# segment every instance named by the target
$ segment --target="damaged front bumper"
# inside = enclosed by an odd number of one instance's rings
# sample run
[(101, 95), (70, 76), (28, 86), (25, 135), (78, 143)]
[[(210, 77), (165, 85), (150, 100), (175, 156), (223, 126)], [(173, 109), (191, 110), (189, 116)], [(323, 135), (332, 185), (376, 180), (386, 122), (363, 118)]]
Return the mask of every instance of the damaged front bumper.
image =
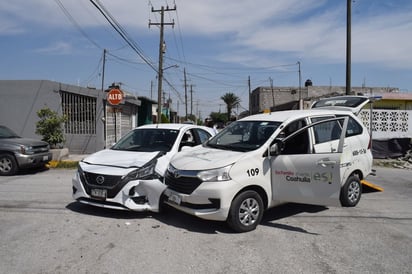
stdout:
[(94, 189), (94, 192), (87, 193), (87, 192), (82, 183), (78, 171), (72, 179), (72, 185), (73, 191), (72, 195), (74, 199), (82, 203), (105, 208), (136, 211), (146, 211), (159, 212), (160, 204), (160, 197), (167, 186), (162, 183), (159, 179), (143, 180), (139, 180), (131, 181), (124, 185), (120, 191), (113, 197), (109, 198), (104, 196), (105, 190), (103, 189)]

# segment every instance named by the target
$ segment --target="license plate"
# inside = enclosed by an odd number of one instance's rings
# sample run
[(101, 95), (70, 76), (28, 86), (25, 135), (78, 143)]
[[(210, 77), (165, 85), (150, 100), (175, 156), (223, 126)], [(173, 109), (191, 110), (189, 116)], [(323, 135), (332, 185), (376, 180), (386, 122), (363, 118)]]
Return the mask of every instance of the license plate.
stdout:
[(177, 205), (180, 205), (181, 201), (181, 197), (177, 194), (172, 194), (168, 197), (168, 201)]
[(91, 196), (97, 198), (102, 199), (106, 199), (107, 195), (107, 190), (105, 189), (91, 189)]

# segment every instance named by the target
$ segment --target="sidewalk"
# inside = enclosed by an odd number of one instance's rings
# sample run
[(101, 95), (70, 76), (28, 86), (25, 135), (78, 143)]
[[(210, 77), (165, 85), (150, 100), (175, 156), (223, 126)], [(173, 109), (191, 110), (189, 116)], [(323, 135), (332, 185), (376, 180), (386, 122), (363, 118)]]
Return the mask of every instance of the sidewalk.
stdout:
[(90, 155), (86, 154), (69, 154), (68, 157), (67, 157), (61, 160), (76, 161), (80, 161)]
[(70, 161), (79, 161), (83, 159), (89, 155), (87, 154), (70, 154), (68, 149), (66, 148), (62, 148), (64, 149), (53, 149), (49, 150), (52, 152), (52, 159), (56, 161), (65, 161), (63, 160)]

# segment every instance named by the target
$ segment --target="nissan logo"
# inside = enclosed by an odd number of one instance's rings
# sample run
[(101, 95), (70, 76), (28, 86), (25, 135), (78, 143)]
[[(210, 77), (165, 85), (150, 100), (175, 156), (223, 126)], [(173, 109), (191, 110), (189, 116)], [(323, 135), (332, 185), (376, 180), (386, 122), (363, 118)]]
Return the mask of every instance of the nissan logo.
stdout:
[(103, 184), (105, 180), (104, 177), (105, 176), (100, 176), (102, 175), (96, 177), (96, 183), (101, 185), (102, 184)]

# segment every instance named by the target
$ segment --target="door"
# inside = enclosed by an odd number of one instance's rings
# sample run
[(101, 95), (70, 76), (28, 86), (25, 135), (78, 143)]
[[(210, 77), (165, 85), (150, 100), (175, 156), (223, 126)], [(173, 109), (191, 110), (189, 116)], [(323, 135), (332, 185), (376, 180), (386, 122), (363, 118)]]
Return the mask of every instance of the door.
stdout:
[[(311, 124), (295, 132), (283, 140), (284, 148), (280, 154), (271, 158), (271, 179), (273, 198), (278, 201), (322, 205), (340, 206), (339, 198), (341, 187), (340, 160), (342, 155), (344, 137), (341, 133), (346, 131), (347, 123), (348, 118), (336, 118), (328, 119)], [(313, 132), (313, 137), (317, 134), (316, 130), (321, 130), (325, 126), (331, 126), (325, 123), (337, 122), (338, 123), (338, 120), (344, 120), (343, 124), (343, 128), (339, 135), (339, 143), (336, 150), (329, 150), (317, 153), (313, 147), (313, 140), (306, 137), (312, 135), (309, 133)], [(294, 146), (298, 143), (302, 145), (302, 140), (312, 140), (303, 145), (309, 147), (301, 150), (298, 154), (289, 149), (288, 146)], [(336, 135), (330, 137), (336, 139)], [(298, 138), (298, 142), (294, 139)], [(292, 151), (292, 153), (286, 152)]]

